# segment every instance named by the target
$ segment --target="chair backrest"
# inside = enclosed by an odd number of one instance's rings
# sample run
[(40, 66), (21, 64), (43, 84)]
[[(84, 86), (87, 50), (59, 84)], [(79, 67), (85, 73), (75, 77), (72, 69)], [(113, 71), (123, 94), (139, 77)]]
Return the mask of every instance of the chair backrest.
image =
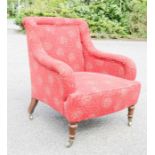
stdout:
[(29, 20), (30, 24), (33, 21), (36, 25), (34, 28), (36, 34), (39, 38), (45, 51), (51, 56), (64, 62), (71, 66), (74, 71), (83, 71), (84, 69), (84, 62), (83, 49), (81, 41), (80, 30), (79, 26), (82, 20), (76, 19), (61, 18), (53, 17), (29, 17), (30, 21)]

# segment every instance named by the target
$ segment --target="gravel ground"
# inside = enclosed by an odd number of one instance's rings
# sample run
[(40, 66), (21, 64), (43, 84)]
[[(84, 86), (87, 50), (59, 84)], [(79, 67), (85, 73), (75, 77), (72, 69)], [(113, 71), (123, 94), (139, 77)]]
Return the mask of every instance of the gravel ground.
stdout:
[(61, 117), (58, 113), (44, 104), (40, 103), (37, 107), (34, 115), (35, 119), (33, 121), (29, 121), (27, 112), (27, 108), (30, 100), (30, 80), (28, 64), (27, 47), (25, 34), (19, 33), (19, 28), (10, 20), (8, 20), (8, 155), (146, 155), (146, 41), (133, 41), (111, 40), (93, 40), (95, 46), (100, 50), (125, 55), (131, 58), (136, 62), (138, 70), (137, 80), (139, 80), (142, 84), (142, 90), (135, 112), (133, 125), (130, 129), (127, 125), (127, 110), (125, 110), (103, 117), (86, 121), (80, 123), (77, 133), (76, 141), (71, 148), (65, 148), (64, 145), (67, 140), (67, 123), (65, 119)]

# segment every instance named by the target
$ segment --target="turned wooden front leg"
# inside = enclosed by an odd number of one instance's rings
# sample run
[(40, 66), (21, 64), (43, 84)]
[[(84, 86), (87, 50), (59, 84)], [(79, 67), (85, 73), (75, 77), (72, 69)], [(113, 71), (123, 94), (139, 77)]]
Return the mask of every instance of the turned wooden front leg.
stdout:
[(128, 125), (131, 126), (132, 125), (132, 121), (135, 107), (133, 104), (132, 106), (128, 107)]
[(32, 119), (33, 119), (32, 113), (33, 113), (38, 103), (38, 100), (34, 98), (31, 98), (31, 100), (30, 104), (28, 108), (28, 113), (30, 114), (29, 118)]
[(68, 124), (69, 130), (69, 139), (67, 144), (66, 147), (71, 147), (74, 141), (76, 133), (76, 128), (77, 130), (78, 124), (76, 123), (70, 123)]

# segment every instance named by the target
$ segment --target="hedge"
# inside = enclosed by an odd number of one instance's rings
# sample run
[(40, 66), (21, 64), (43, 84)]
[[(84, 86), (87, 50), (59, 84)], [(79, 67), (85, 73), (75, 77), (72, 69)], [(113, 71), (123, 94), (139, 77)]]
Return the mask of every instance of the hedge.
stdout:
[(16, 16), (16, 23), (20, 25), (23, 17), (28, 16), (48, 16), (57, 17), (80, 18), (84, 18), (88, 22), (91, 32), (92, 37), (99, 38), (127, 38), (142, 39), (146, 38), (147, 33), (146, 32), (147, 21), (146, 18), (146, 12), (147, 0), (43, 0), (45, 1), (39, 0), (34, 0), (29, 7), (24, 8), (24, 6)]

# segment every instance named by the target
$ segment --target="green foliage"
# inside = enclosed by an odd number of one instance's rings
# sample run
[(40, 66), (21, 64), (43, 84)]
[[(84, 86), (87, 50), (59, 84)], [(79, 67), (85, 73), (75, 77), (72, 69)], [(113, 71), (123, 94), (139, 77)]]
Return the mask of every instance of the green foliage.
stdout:
[[(147, 0), (43, 0), (45, 1), (39, 0), (31, 1), (31, 5), (29, 0), (25, 5), (28, 7), (22, 7), (19, 12), (15, 14), (16, 18), (16, 23), (20, 25), (23, 17), (28, 16), (48, 16), (57, 17), (80, 18), (84, 18), (88, 22), (91, 32), (92, 37), (99, 38), (136, 38), (134, 39), (141, 38), (146, 38), (146, 27), (147, 23), (146, 18), (146, 12)], [(25, 1), (23, 0), (23, 5)]]

